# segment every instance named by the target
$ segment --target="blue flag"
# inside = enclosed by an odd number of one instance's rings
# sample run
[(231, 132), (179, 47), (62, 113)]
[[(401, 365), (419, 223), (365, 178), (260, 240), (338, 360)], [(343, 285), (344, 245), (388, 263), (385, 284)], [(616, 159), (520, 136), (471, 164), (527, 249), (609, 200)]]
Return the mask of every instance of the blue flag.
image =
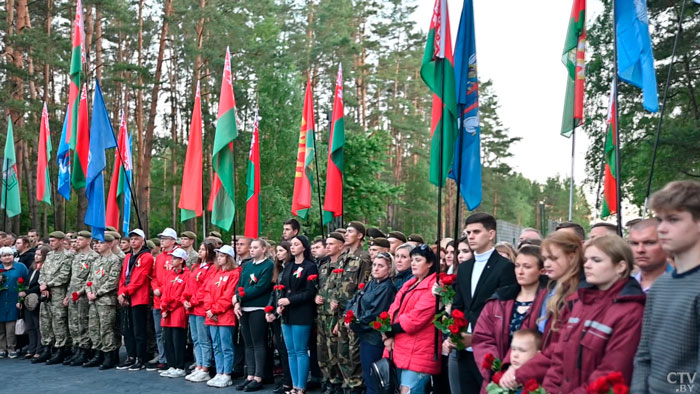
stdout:
[(473, 4), (473, 0), (465, 0), (463, 6), (456, 43), (454, 57), (457, 106), (459, 118), (459, 134), (456, 140), (452, 170), (448, 176), (460, 183), (460, 192), (469, 210), (473, 210), (480, 205), (482, 197), (482, 180), (480, 156), (480, 134), (478, 102), (478, 86)]
[(60, 195), (66, 200), (70, 200), (71, 194), (70, 154), (69, 138), (66, 135), (67, 131), (68, 113), (67, 109), (63, 125), (62, 132), (56, 158), (59, 169), (58, 175), (57, 190)]
[(651, 40), (648, 27), (649, 23), (646, 0), (617, 0), (616, 6), (618, 73), (621, 80), (642, 89), (643, 93), (643, 104), (646, 111), (657, 112), (659, 108), (657, 86)]
[(105, 201), (103, 172), (106, 166), (105, 150), (116, 147), (115, 138), (98, 81), (96, 81), (90, 130), (90, 138), (87, 175), (86, 182), (86, 194), (88, 205), (85, 217), (85, 224), (92, 227), (92, 237), (104, 242), (104, 234), (106, 223)]
[(126, 156), (125, 175), (127, 185), (124, 189), (123, 196), (123, 218), (122, 229), (124, 234), (128, 234), (130, 229), (131, 196), (131, 183), (133, 167), (132, 156), (132, 137), (129, 135), (127, 149), (125, 155)]

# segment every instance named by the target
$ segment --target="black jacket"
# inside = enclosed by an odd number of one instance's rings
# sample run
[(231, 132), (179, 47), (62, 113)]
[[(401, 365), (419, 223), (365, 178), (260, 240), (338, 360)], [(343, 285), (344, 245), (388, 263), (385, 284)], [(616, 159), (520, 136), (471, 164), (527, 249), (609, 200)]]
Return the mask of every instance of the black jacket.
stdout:
[(401, 288), (407, 281), (413, 277), (412, 271), (410, 267), (409, 268), (396, 274), (393, 279), (394, 283), (395, 290), (398, 292)]
[[(282, 315), (283, 319), (282, 324), (299, 325), (309, 325), (313, 324), (316, 311), (316, 305), (314, 301), (317, 291), (316, 281), (309, 281), (307, 276), (314, 275), (318, 275), (318, 269), (316, 264), (309, 260), (305, 260), (300, 264), (290, 262), (286, 264), (280, 276), (280, 284), (284, 285), (283, 295), (279, 298), (288, 298), (291, 304), (286, 306)], [(296, 276), (293, 274), (301, 267), (300, 275)]]
[(348, 303), (346, 310), (354, 309), (358, 321), (351, 324), (350, 328), (359, 335), (359, 339), (372, 345), (378, 346), (382, 346), (381, 334), (377, 331), (370, 327), (370, 323), (376, 320), (380, 313), (388, 310), (395, 298), (396, 291), (391, 280), (387, 278), (378, 283), (375, 279), (368, 282), (365, 288), (357, 292)]
[(495, 292), (499, 288), (517, 283), (514, 271), (514, 264), (494, 250), (486, 264), (478, 281), (476, 289), (472, 298), (471, 285), (472, 273), (475, 261), (474, 258), (460, 265), (455, 286), (454, 286), (456, 293), (452, 307), (459, 310), (463, 311), (467, 320), (471, 325), (472, 330), (476, 327), (476, 323), (479, 316), (487, 301)]

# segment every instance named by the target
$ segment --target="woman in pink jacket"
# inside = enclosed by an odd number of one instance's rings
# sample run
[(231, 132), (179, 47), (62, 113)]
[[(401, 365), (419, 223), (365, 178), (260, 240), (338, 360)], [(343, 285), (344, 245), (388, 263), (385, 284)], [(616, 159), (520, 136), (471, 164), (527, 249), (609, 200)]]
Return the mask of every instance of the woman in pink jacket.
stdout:
[(414, 277), (405, 283), (399, 291), (388, 312), (391, 317), (391, 330), (385, 333), (384, 340), (385, 349), (383, 357), (392, 357), (397, 369), (401, 394), (422, 394), (426, 392), (426, 387), (430, 380), (431, 375), (440, 373), (440, 360), (434, 360), (435, 342), (435, 328), (432, 323), (435, 313), (435, 298), (431, 290), (436, 281), (437, 259), (431, 248), (424, 244), (415, 248), (410, 252), (412, 273)]

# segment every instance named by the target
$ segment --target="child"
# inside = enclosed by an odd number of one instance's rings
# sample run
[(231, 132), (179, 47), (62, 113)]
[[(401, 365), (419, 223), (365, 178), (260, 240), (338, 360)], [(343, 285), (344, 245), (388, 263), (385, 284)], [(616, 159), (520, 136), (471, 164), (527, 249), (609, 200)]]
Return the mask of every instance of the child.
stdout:
[(531, 359), (539, 352), (542, 342), (542, 335), (537, 329), (522, 329), (515, 332), (511, 341), (510, 358), (511, 365), (516, 369), (518, 368)]
[(162, 377), (176, 378), (186, 376), (184, 368), (184, 357), (185, 353), (187, 320), (182, 295), (186, 285), (189, 271), (184, 265), (187, 258), (187, 252), (180, 248), (176, 248), (172, 253), (171, 269), (166, 271), (160, 286), (162, 290), (161, 300), (161, 326), (163, 330), (163, 336), (165, 351), (169, 369), (160, 373)]

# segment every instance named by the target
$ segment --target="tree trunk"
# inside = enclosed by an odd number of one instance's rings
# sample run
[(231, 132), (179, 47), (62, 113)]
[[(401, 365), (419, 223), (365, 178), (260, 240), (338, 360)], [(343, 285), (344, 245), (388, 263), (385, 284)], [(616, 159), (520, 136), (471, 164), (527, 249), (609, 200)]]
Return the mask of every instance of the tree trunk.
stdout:
[[(150, 182), (151, 154), (153, 143), (153, 136), (155, 125), (155, 120), (157, 113), (157, 105), (162, 73), (162, 67), (168, 31), (169, 19), (172, 12), (172, 0), (165, 0), (164, 7), (164, 15), (160, 38), (159, 48), (154, 79), (154, 85), (152, 90), (150, 108), (148, 120), (143, 139), (143, 149), (139, 153), (142, 159), (141, 166), (139, 173), (140, 183), (137, 193), (140, 204), (139, 206), (141, 213), (142, 222), (145, 232), (149, 234), (149, 221), (148, 214), (150, 211)], [(140, 44), (142, 40), (140, 36), (139, 40)]]
[(95, 24), (95, 40), (96, 46), (95, 50), (96, 74), (96, 78), (101, 81), (102, 77), (103, 64), (103, 60), (102, 35), (102, 13), (100, 9), (99, 5), (96, 4), (95, 9), (96, 9)]

